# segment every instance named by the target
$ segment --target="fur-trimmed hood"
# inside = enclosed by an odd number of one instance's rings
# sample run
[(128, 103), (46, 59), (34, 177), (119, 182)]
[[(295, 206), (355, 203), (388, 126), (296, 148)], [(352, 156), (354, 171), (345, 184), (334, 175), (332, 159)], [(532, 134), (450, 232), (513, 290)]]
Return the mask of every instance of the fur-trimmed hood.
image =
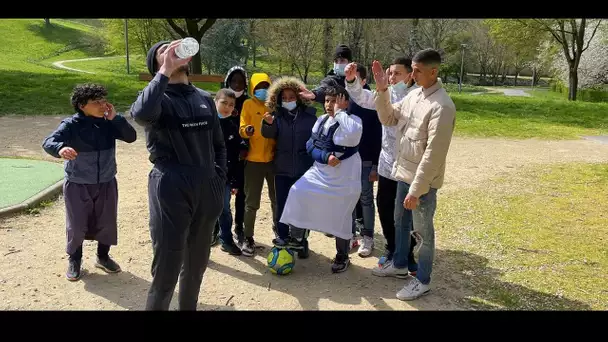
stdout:
[(290, 76), (284, 76), (275, 80), (269, 88), (268, 91), (268, 96), (265, 105), (269, 109), (271, 113), (276, 111), (279, 106), (280, 108), (282, 101), (280, 94), (285, 89), (293, 89), (296, 93), (298, 105), (312, 106), (311, 100), (304, 99), (299, 96), (301, 89), (305, 87), (305, 84), (297, 78)]

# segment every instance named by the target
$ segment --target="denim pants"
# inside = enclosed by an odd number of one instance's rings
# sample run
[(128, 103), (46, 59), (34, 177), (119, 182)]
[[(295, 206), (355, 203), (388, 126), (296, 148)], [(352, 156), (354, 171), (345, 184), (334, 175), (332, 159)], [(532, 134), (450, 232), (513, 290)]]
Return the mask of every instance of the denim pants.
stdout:
[[(375, 208), (373, 188), (373, 182), (369, 182), (369, 176), (371, 172), (372, 168), (371, 162), (362, 162), (361, 184), (362, 186), (360, 199), (363, 215), (363, 221), (364, 227), (361, 233), (362, 236), (373, 237), (374, 236), (375, 216)], [(356, 211), (354, 216), (356, 219)]]
[(422, 195), (419, 199), (419, 203), (415, 210), (406, 210), (403, 205), (405, 199), (409, 191), (410, 185), (404, 182), (399, 181), (395, 203), (395, 215), (396, 241), (395, 252), (393, 260), (393, 265), (397, 268), (404, 268), (410, 266), (410, 261), (408, 256), (410, 251), (410, 230), (411, 232), (410, 220), (413, 220), (413, 229), (421, 235), (423, 242), (419, 250), (418, 267), (416, 276), (421, 283), (426, 284), (430, 284), (434, 256), (435, 242), (433, 219), (436, 208), (437, 193), (437, 189), (431, 188), (427, 194)]
[(223, 209), (221, 213), (219, 218), (220, 234), (220, 238), (223, 244), (232, 241), (232, 237), (231, 228), (233, 223), (233, 219), (230, 207), (231, 193), (231, 185), (226, 185), (224, 190)]

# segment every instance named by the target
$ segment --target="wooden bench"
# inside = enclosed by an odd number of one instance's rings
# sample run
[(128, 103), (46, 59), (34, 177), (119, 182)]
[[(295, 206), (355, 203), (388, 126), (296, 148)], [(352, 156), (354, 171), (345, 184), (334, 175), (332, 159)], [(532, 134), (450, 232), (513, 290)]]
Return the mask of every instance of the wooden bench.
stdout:
[[(221, 88), (226, 77), (222, 75), (213, 75), (193, 74), (189, 74), (188, 79), (192, 82), (200, 82), (219, 83)], [(139, 81), (149, 81), (153, 79), (152, 75), (145, 73), (139, 73)], [(213, 95), (215, 95), (215, 92), (209, 92)]]

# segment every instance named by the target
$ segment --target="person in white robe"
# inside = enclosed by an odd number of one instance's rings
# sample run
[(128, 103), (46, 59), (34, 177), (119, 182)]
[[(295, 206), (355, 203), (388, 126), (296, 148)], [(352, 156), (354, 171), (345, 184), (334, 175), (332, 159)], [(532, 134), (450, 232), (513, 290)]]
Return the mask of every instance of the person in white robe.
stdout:
[(312, 130), (312, 136), (307, 145), (307, 150), (315, 161), (312, 167), (291, 187), (280, 222), (296, 227), (335, 235), (337, 253), (330, 270), (335, 273), (346, 271), (350, 262), (348, 254), (350, 248), (350, 242), (353, 232), (353, 212), (361, 192), (361, 160), (358, 150), (363, 128), (360, 117), (349, 115), (345, 110), (348, 106), (349, 94), (343, 87), (337, 86), (328, 90), (325, 96), (325, 109), (327, 113), (318, 118)]

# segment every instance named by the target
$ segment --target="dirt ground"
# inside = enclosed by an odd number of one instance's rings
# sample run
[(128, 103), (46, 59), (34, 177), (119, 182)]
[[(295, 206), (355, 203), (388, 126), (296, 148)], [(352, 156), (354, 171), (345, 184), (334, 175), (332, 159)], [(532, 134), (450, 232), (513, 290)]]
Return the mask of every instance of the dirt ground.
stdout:
[[(95, 255), (95, 243), (85, 242), (82, 280), (72, 283), (65, 279), (67, 260), (65, 253), (65, 216), (63, 198), (34, 214), (26, 214), (0, 219), (0, 310), (139, 310), (143, 308), (151, 279), (150, 270), (152, 251), (148, 228), (147, 177), (150, 167), (143, 129), (137, 125), (138, 139), (133, 145), (119, 142), (117, 147), (119, 195), (119, 243), (110, 253), (123, 269), (123, 273), (108, 275), (93, 267)], [(274, 276), (267, 271), (265, 258), (271, 244), (270, 209), (268, 198), (264, 192), (256, 224), (256, 242), (266, 247), (253, 258), (229, 256), (214, 246), (199, 298), (199, 310), (468, 310), (465, 298), (471, 294), (461, 285), (466, 276), (452, 273), (439, 252), (434, 265), (432, 294), (412, 302), (401, 302), (394, 295), (403, 285), (403, 280), (373, 277), (370, 272), (382, 250), (384, 239), (379, 232), (376, 236), (376, 249), (373, 257), (363, 259), (353, 253), (351, 266), (346, 273), (330, 274), (330, 260), (335, 254), (334, 241), (316, 232), (310, 236), (311, 256), (306, 260), (297, 260), (294, 272), (288, 276)], [(608, 162), (608, 145), (590, 141), (516, 141), (492, 139), (470, 139), (454, 138), (449, 157), (444, 191), (465, 191), (494, 176), (507, 174), (522, 166), (534, 163), (567, 162), (571, 161)], [(57, 126), (62, 117), (44, 116), (29, 117), (7, 116), (0, 118), (1, 156), (16, 156), (54, 160), (41, 149), (42, 139)], [(436, 240), (438, 251), (442, 248), (442, 233), (437, 231)], [(178, 307), (175, 295), (171, 308)], [(376, 219), (376, 232), (382, 231)]]

